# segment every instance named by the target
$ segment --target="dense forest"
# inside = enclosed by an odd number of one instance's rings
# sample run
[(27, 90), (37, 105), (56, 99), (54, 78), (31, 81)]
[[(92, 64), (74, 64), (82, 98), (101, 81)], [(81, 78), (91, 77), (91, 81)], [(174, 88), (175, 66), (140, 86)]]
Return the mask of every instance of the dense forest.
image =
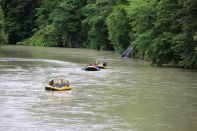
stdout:
[(6, 41), (7, 39), (5, 32), (5, 23), (3, 11), (0, 5), (0, 45), (7, 43)]
[(113, 50), (118, 53), (122, 53), (130, 44), (133, 48), (132, 57), (134, 57), (152, 61), (152, 65), (156, 65), (160, 66), (164, 64), (169, 64), (177, 67), (197, 69), (197, 0), (116, 0), (1, 0), (0, 19), (0, 42), (3, 43), (25, 45), (42, 46), (59, 47), (82, 48), (87, 48), (103, 50)]

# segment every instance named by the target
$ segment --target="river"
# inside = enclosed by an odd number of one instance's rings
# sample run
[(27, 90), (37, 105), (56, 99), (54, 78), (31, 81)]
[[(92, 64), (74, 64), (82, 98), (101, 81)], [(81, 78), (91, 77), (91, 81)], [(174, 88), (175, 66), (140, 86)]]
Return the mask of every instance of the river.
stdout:
[[(194, 71), (174, 68), (160, 67), (152, 67), (148, 62), (132, 59), (122, 59), (116, 54), (112, 52), (80, 49), (51, 48), (16, 46), (4, 46), (0, 48), (0, 115), (0, 131), (92, 131), (197, 131), (197, 73)], [(46, 91), (44, 88), (47, 84), (50, 78), (61, 78), (69, 80), (73, 89), (69, 91), (54, 92)], [(107, 60), (108, 65), (108, 69), (95, 72), (87, 72), (80, 69), (88, 63), (92, 63), (98, 58)]]

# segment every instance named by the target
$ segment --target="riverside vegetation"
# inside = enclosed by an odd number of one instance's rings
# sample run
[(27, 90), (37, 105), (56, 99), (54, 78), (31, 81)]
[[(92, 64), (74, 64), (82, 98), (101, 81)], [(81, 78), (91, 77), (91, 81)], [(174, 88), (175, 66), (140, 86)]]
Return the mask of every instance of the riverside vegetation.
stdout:
[(112, 0), (17, 0), (13, 1), (9, 0), (1, 0), (0, 19), (0, 43), (27, 45), (36, 46), (61, 47), (80, 48), (87, 48), (103, 50), (114, 50), (118, 53), (122, 53), (132, 42), (133, 52), (133, 57), (152, 61), (152, 65), (158, 65), (169, 64), (177, 67), (197, 69), (197, 0)]

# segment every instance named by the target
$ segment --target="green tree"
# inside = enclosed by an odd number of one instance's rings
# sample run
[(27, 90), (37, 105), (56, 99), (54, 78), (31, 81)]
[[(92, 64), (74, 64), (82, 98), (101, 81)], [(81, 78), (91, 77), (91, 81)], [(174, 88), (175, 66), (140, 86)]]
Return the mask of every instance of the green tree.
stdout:
[(177, 13), (177, 9), (181, 8), (177, 1), (163, 0), (162, 0), (158, 2), (156, 8), (156, 18), (157, 18), (154, 24), (153, 30), (154, 36), (153, 40), (150, 47), (149, 48), (148, 52), (149, 56), (152, 60), (153, 64), (161, 65), (163, 64), (167, 64), (171, 62), (174, 62), (176, 65), (179, 60), (180, 60), (178, 47), (176, 49), (178, 43), (174, 41), (174, 39), (178, 34), (179, 31), (180, 33), (180, 25), (178, 21), (177, 20), (178, 18)]
[(190, 0), (179, 0), (175, 1), (167, 0), (155, 0), (151, 1), (139, 0), (130, 0), (130, 3), (127, 9), (128, 17), (130, 21), (132, 28), (131, 36), (134, 41), (134, 47), (136, 54), (142, 58), (149, 59), (152, 61), (152, 64), (162, 65), (163, 64), (171, 64), (182, 67), (187, 68), (196, 68), (197, 63), (197, 59), (195, 51), (196, 46), (195, 35), (197, 27), (196, 19), (197, 15), (196, 8), (197, 2)]
[(81, 32), (81, 24), (83, 17), (82, 13), (81, 12), (81, 8), (86, 4), (86, 0), (77, 0), (79, 1), (71, 0), (42, 0), (41, 5), (37, 10), (36, 14), (37, 18), (36, 22), (38, 26), (38, 28), (33, 30), (35, 30), (35, 31), (34, 35), (30, 38), (27, 39), (23, 42), (18, 44), (31, 45), (48, 46), (69, 47), (81, 47), (81, 43), (82, 43), (83, 36)]
[(26, 45), (43, 46), (52, 46), (50, 47), (58, 46), (58, 44), (57, 40), (58, 34), (56, 31), (56, 29), (53, 24), (54, 18), (53, 18), (55, 11), (55, 10), (59, 4), (62, 0), (41, 0), (39, 8), (36, 9), (36, 14), (35, 14), (37, 19), (35, 20), (37, 27), (33, 29), (34, 33), (30, 38), (25, 39), (25, 41), (17, 43), (20, 44)]
[(32, 35), (32, 31), (35, 27), (35, 8), (37, 8), (39, 3), (39, 0), (19, 0), (15, 1), (11, 0), (2, 0), (1, 2), (5, 17), (5, 28), (8, 35), (8, 40), (9, 44), (14, 44)]
[(36, 22), (37, 28), (33, 28), (34, 32), (33, 36), (29, 38), (22, 42), (18, 43), (19, 44), (27, 45), (42, 46), (52, 46), (50, 47), (58, 46), (58, 44), (57, 40), (58, 34), (55, 27), (53, 23), (54, 19), (53, 15), (54, 17), (55, 10), (59, 4), (62, 0), (41, 0), (39, 8), (36, 9), (36, 18), (37, 18), (35, 22)]
[(80, 47), (81, 45), (82, 37), (81, 36), (81, 24), (83, 16), (82, 12), (81, 14), (81, 9), (86, 3), (86, 1), (84, 0), (77, 0), (79, 1), (71, 0), (66, 0), (68, 1), (64, 1), (60, 2), (59, 6), (55, 9), (55, 12), (53, 16), (53, 24), (59, 36), (58, 35), (58, 40), (59, 46), (64, 47)]
[(5, 24), (4, 21), (4, 16), (3, 11), (0, 5), (0, 45), (5, 44), (7, 39), (6, 36), (4, 28), (5, 28), (4, 25)]
[(180, 59), (179, 66), (186, 68), (196, 68), (197, 70), (197, 55), (195, 52), (196, 46), (197, 48), (197, 43), (195, 40), (195, 38), (197, 30), (197, 1), (195, 0), (178, 0), (178, 1), (182, 8), (178, 9), (178, 13), (179, 19), (177, 19), (178, 23), (179, 21), (181, 26), (181, 31), (179, 32), (179, 36), (181, 36), (179, 40), (182, 40), (180, 44), (178, 46), (180, 49)]
[(119, 6), (115, 6), (112, 13), (107, 17), (107, 20), (106, 20), (109, 32), (109, 39), (113, 45), (114, 48), (116, 52), (121, 53), (125, 50), (130, 43), (130, 39), (129, 34), (131, 29), (129, 23), (125, 9), (126, 7), (122, 5), (117, 5)]
[(127, 17), (129, 18), (130, 24), (132, 29), (130, 33), (134, 50), (135, 57), (139, 57), (143, 59), (150, 58), (147, 53), (152, 42), (153, 42), (154, 34), (153, 28), (156, 20), (156, 8), (155, 10), (156, 1), (148, 2), (150, 1), (140, 0), (131, 0), (129, 5), (127, 7)]
[(84, 29), (87, 33), (86, 41), (84, 45), (85, 47), (95, 49), (112, 49), (112, 45), (108, 43), (110, 43), (110, 41), (108, 39), (108, 31), (107, 26), (105, 22), (107, 17), (112, 10), (112, 6), (114, 3), (114, 1), (110, 0), (96, 0), (98, 1), (90, 2), (83, 8), (83, 12), (86, 18), (83, 21), (83, 31)]

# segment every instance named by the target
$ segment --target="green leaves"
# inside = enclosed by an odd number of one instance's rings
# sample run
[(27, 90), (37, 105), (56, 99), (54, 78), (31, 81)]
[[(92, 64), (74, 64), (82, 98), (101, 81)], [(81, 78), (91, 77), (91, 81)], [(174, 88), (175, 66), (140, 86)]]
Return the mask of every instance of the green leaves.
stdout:
[[(41, 5), (37, 10), (36, 14), (37, 18), (36, 22), (38, 26), (38, 28), (33, 30), (35, 30), (34, 36), (33, 34), (32, 39), (28, 39), (21, 44), (36, 45), (52, 46), (65, 47), (77, 47), (80, 45), (81, 41), (83, 35), (81, 35), (81, 23), (83, 16), (81, 12), (81, 8), (83, 7), (86, 2), (83, 0), (77, 0), (79, 1), (71, 0), (42, 0), (42, 4)], [(39, 37), (40, 42), (45, 44), (35, 44), (33, 40), (35, 40), (33, 37), (37, 37), (37, 34), (40, 34), (40, 39)]]
[(23, 40), (28, 37), (32, 35), (32, 31), (35, 27), (35, 10), (38, 5), (39, 0), (20, 0), (14, 1), (6, 0), (2, 0), (1, 2), (2, 6), (5, 16), (5, 28), (8, 34), (9, 43), (12, 44), (14, 44), (18, 42), (19, 41)]
[(109, 32), (108, 31), (109, 36), (109, 40), (110, 40), (116, 52), (121, 53), (125, 52), (124, 51), (130, 43), (130, 39), (129, 35), (131, 28), (129, 24), (129, 21), (126, 15), (125, 6), (121, 5), (114, 7), (113, 11), (112, 12), (107, 18), (107, 20), (106, 20)]
[(5, 27), (4, 16), (3, 11), (1, 7), (1, 4), (0, 6), (0, 45), (5, 44), (6, 44), (7, 40), (7, 37), (5, 33)]
[(111, 11), (112, 9), (112, 4), (110, 0), (98, 0), (95, 2), (89, 2), (83, 9), (83, 11), (86, 17), (82, 22), (83, 22), (83, 26), (82, 28), (88, 32), (86, 36), (86, 41), (88, 41), (84, 43), (84, 47), (95, 49), (111, 49), (111, 45), (108, 43), (110, 43), (108, 39), (108, 32), (106, 22), (105, 24), (106, 18)]
[[(104, 50), (115, 50), (115, 52), (122, 53), (132, 42), (133, 50), (133, 56), (136, 57), (152, 61), (152, 65), (158, 65), (169, 64), (184, 68), (197, 68), (197, 9), (196, 11), (197, 4), (196, 0), (128, 0), (57, 0), (38, 0), (34, 1), (30, 0), (26, 1), (22, 0), (15, 1), (3, 0), (1, 1), (5, 16), (6, 25), (5, 26), (9, 36), (9, 43), (14, 43), (19, 41), (23, 41), (18, 44), (46, 46), (71, 47), (81, 47)], [(0, 19), (0, 29), (3, 30), (3, 24), (2, 19)], [(4, 18), (1, 14), (0, 18)], [(2, 36), (0, 40), (4, 39)]]
[(196, 1), (188, 0), (180, 0), (176, 1), (166, 0), (155, 1), (137, 0), (130, 0), (130, 4), (127, 8), (127, 15), (130, 21), (132, 28), (131, 33), (130, 33), (133, 40), (135, 55), (145, 59), (150, 59), (152, 62), (152, 64), (160, 65), (165, 64), (172, 64), (176, 66), (187, 68), (197, 68), (196, 62), (197, 62), (195, 50), (196, 46), (195, 35), (197, 29), (197, 25), (196, 21), (197, 15), (196, 9), (194, 8), (197, 3)]

